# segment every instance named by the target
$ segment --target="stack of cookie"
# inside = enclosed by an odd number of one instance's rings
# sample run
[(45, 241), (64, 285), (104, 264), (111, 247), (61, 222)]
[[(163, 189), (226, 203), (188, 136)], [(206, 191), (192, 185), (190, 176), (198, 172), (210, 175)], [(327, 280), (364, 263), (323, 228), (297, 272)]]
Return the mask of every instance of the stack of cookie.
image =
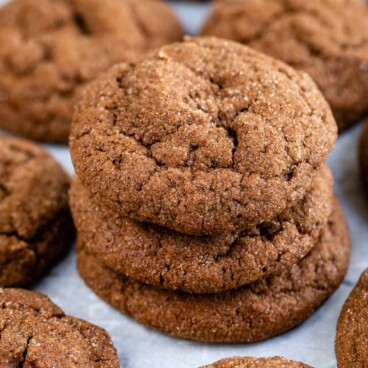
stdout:
[(85, 92), (75, 112), (70, 142), (72, 156), (78, 177), (72, 186), (71, 206), (78, 233), (78, 265), (81, 276), (98, 295), (123, 312), (145, 325), (165, 333), (189, 339), (216, 342), (248, 342), (262, 340), (292, 328), (308, 318), (333, 292), (344, 278), (349, 258), (349, 240), (344, 216), (333, 194), (333, 180), (323, 161), (335, 143), (337, 128), (329, 106), (309, 76), (258, 52), (236, 43), (214, 38), (197, 38), (163, 47), (136, 63), (117, 65), (94, 82)]

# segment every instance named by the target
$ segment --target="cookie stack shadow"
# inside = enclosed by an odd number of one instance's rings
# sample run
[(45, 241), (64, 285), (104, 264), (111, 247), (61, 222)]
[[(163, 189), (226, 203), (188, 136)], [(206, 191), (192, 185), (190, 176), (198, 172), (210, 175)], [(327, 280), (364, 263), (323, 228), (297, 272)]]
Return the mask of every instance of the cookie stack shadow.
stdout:
[[(118, 66), (92, 84), (76, 110), (70, 143), (73, 160), (78, 176), (73, 182), (70, 197), (71, 209), (78, 232), (78, 269), (85, 282), (96, 294), (122, 312), (146, 326), (170, 335), (198, 341), (239, 343), (260, 341), (292, 329), (310, 317), (336, 289), (344, 278), (349, 260), (350, 246), (345, 218), (333, 191), (333, 178), (324, 161), (336, 138), (336, 126), (329, 108), (313, 83), (290, 68), (257, 52), (231, 42), (204, 38), (164, 47), (136, 64)], [(266, 112), (266, 103), (251, 115), (252, 106), (233, 115), (218, 101), (226, 89), (230, 70), (245, 68), (249, 71), (237, 81), (244, 84), (244, 95), (249, 84), (256, 89), (267, 88), (267, 81), (277, 78), (280, 98), (273, 100), (275, 94), (270, 92), (268, 103), (274, 107)], [(259, 128), (265, 122), (258, 117), (273, 113), (278, 104), (290, 105), (287, 100), (300, 83), (301, 99), (307, 99), (311, 109), (284, 123), (292, 114), (280, 108), (278, 114), (284, 114), (282, 138), (286, 140), (288, 156), (283, 156), (291, 169), (287, 175), (273, 174), (282, 157), (271, 147), (278, 147), (278, 137), (265, 133), (267, 126), (253, 134), (249, 117), (256, 120)], [(178, 125), (176, 133), (168, 130), (164, 122), (159, 134), (155, 130), (155, 119), (167, 108), (165, 118), (175, 124), (175, 96), (171, 95), (178, 76), (189, 84), (176, 87), (185, 90), (196, 103), (185, 107), (194, 111), (181, 111), (177, 118), (198, 119), (197, 124)], [(207, 92), (207, 77), (217, 99), (222, 115), (216, 126), (204, 122), (211, 113), (213, 95)], [(177, 162), (186, 144), (191, 147), (192, 158), (186, 160), (184, 170)], [(258, 86), (259, 73), (264, 67), (268, 74)], [(234, 172), (243, 174), (242, 182), (231, 181)], [(212, 178), (208, 192), (201, 192), (205, 182)], [(255, 107), (261, 98), (248, 93)], [(227, 151), (231, 152), (228, 160), (238, 160), (237, 165), (225, 162)], [(150, 167), (153, 156), (159, 164), (157, 169)], [(149, 184), (139, 182), (148, 172)], [(298, 97), (294, 97), (295, 109), (300, 109)], [(141, 106), (140, 115), (129, 108)], [(224, 48), (232, 58), (223, 59)], [(135, 124), (126, 127), (134, 114)], [(231, 106), (237, 106), (233, 91)], [(148, 99), (156, 110), (152, 113)], [(115, 129), (119, 123), (121, 127), (117, 135)], [(145, 92), (135, 94), (135, 88)], [(269, 92), (261, 90), (259, 97)], [(196, 68), (194, 73), (186, 64)], [(205, 167), (208, 158), (212, 165)], [(304, 145), (299, 146), (299, 137)]]

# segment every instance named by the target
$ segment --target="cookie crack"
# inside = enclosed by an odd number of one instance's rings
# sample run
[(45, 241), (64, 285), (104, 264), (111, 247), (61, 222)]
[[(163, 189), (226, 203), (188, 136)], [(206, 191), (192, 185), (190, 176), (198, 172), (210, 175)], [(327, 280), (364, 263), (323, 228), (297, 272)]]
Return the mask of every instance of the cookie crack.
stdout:
[(29, 346), (33, 337), (34, 336), (31, 336), (27, 338), (26, 343), (25, 350), (23, 351), (21, 360), (18, 364), (18, 366), (19, 368), (23, 368), (24, 366), (27, 362), (27, 357)]
[(11, 193), (8, 189), (4, 184), (0, 182), (0, 202), (6, 198), (7, 197), (11, 195)]
[(84, 18), (82, 13), (78, 12), (75, 12), (73, 15), (73, 20), (81, 34), (86, 36), (90, 36), (92, 34)]

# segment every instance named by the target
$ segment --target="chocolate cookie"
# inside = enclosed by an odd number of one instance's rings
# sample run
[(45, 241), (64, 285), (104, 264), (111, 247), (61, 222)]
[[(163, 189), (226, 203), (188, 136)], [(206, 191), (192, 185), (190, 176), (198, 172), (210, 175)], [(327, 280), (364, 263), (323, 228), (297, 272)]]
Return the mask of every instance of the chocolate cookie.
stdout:
[(157, 224), (187, 234), (215, 234), (246, 229), (274, 217), (300, 200), (311, 185), (313, 178), (335, 142), (336, 126), (329, 107), (309, 77), (290, 68), (284, 64), (239, 44), (213, 38), (199, 38), (163, 47), (140, 62), (118, 65), (89, 86), (74, 115), (70, 144), (73, 161), (80, 179), (97, 200), (124, 216)]
[(62, 168), (45, 151), (29, 142), (12, 138), (0, 137), (0, 283), (0, 287), (25, 286), (44, 273), (54, 263), (59, 259), (69, 246), (74, 234), (72, 222), (68, 207), (69, 178)]
[(367, 194), (368, 192), (368, 121), (366, 121), (365, 124), (362, 135), (361, 135), (359, 152), (361, 176), (366, 189)]
[(76, 99), (86, 84), (115, 63), (132, 59), (148, 50), (181, 39), (182, 30), (171, 10), (163, 2), (156, 0), (14, 0), (0, 9), (0, 127), (31, 138), (44, 141), (67, 142), (73, 108)]
[(189, 292), (204, 293), (214, 293), (236, 288), (264, 278), (271, 274), (278, 273), (298, 262), (311, 250), (322, 229), (326, 224), (331, 213), (332, 187), (332, 177), (328, 169), (324, 167), (314, 181), (312, 189), (295, 207), (286, 211), (270, 222), (259, 224), (253, 229), (245, 232), (231, 233), (215, 236), (200, 237), (183, 235), (153, 225), (139, 223), (115, 214), (91, 200), (89, 193), (78, 180), (72, 186), (70, 203), (75, 223), (89, 251), (115, 271), (151, 285), (169, 289), (178, 289)]
[(367, 367), (368, 361), (368, 270), (366, 270), (353, 290), (345, 303), (340, 316), (337, 327), (336, 344), (335, 342), (336, 354), (339, 368), (363, 368)]
[(87, 284), (102, 298), (127, 315), (132, 317), (142, 324), (167, 334), (187, 339), (211, 342), (226, 342), (230, 343), (251, 342), (263, 340), (286, 331), (298, 325), (308, 318), (334, 291), (342, 281), (348, 267), (350, 248), (348, 233), (343, 213), (336, 203), (329, 223), (311, 253), (299, 263), (294, 265), (279, 276), (272, 276), (265, 280), (232, 291), (216, 294), (191, 294), (183, 292), (162, 290), (121, 275), (104, 266), (98, 259), (88, 253), (83, 243), (83, 238), (79, 236), (78, 267), (81, 275)]
[(310, 366), (297, 362), (290, 361), (283, 358), (278, 357), (272, 358), (263, 358), (241, 357), (234, 357), (232, 358), (224, 359), (217, 362), (213, 364), (202, 367), (203, 368), (311, 368)]
[(231, 39), (243, 43), (279, 59), (300, 70), (307, 71), (317, 84), (329, 102), (341, 131), (358, 121), (361, 116), (368, 112), (368, 11), (365, 4), (359, 0), (329, 0), (325, 1), (315, 0), (302, 1), (298, 0), (223, 0), (214, 3), (212, 13), (202, 30), (202, 34)]
[(42, 368), (46, 367), (61, 368), (78, 368), (82, 367), (95, 368), (118, 368), (119, 364), (116, 352), (106, 331), (85, 321), (66, 315), (44, 295), (19, 289), (0, 289), (0, 329), (1, 333), (0, 346), (0, 359), (2, 368), (25, 367)]

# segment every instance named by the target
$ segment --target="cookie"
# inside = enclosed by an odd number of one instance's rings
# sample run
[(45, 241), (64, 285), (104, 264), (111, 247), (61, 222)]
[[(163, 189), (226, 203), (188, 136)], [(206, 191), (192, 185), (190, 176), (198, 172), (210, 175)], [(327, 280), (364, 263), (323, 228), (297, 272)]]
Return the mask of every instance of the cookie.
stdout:
[(301, 200), (312, 183), (313, 178), (335, 142), (336, 126), (329, 107), (309, 77), (290, 68), (286, 65), (239, 44), (213, 38), (188, 39), (184, 42), (163, 47), (137, 63), (117, 65), (89, 86), (77, 108), (73, 120), (70, 144), (73, 162), (80, 179), (97, 200), (116, 212), (142, 222), (149, 222), (191, 235), (206, 234), (210, 235), (250, 228), (258, 223), (269, 220)]
[(326, 1), (314, 0), (305, 1), (295, 0), (222, 0), (214, 3), (212, 12), (202, 30), (202, 34), (231, 39), (240, 42), (279, 59), (300, 70), (307, 72), (315, 81), (329, 102), (341, 132), (356, 122), (368, 111), (368, 11), (365, 4), (359, 0), (330, 0)]
[(368, 121), (366, 121), (363, 130), (360, 140), (359, 154), (360, 162), (360, 167), (361, 177), (367, 193), (368, 193)]
[(118, 358), (109, 336), (106, 331), (85, 321), (67, 315), (44, 295), (20, 289), (0, 289), (0, 329), (1, 333), (0, 346), (0, 359), (2, 368), (25, 367), (41, 368), (45, 367), (62, 368), (77, 368), (81, 367), (98, 368), (119, 368)]
[(231, 291), (215, 294), (193, 294), (177, 291), (168, 291), (149, 286), (115, 272), (105, 266), (94, 256), (88, 253), (83, 243), (84, 241), (80, 234), (78, 240), (78, 270), (87, 284), (95, 293), (122, 312), (144, 325), (166, 334), (188, 339), (209, 342), (240, 343), (260, 341), (282, 333), (302, 323), (331, 295), (343, 280), (349, 263), (350, 247), (345, 219), (340, 208), (336, 202), (329, 222), (310, 254), (299, 263), (277, 276), (272, 276), (265, 280)]
[(215, 236), (200, 237), (183, 235), (149, 224), (143, 224), (115, 214), (91, 200), (89, 193), (78, 180), (73, 182), (70, 203), (75, 223), (89, 251), (115, 271), (151, 285), (168, 289), (178, 289), (189, 292), (204, 293), (214, 293), (236, 288), (264, 278), (271, 274), (278, 273), (298, 262), (311, 250), (322, 229), (328, 221), (332, 205), (332, 175), (325, 166), (315, 179), (312, 189), (295, 207), (286, 211), (270, 222), (257, 225), (254, 229), (245, 232), (231, 233)]
[(241, 357), (234, 357), (221, 360), (213, 364), (202, 367), (203, 368), (311, 368), (310, 366), (297, 362), (290, 361), (280, 357), (270, 358), (263, 358)]
[(339, 368), (366, 368), (368, 360), (368, 270), (366, 270), (361, 277), (358, 283), (351, 293), (344, 305), (338, 322), (335, 346), (337, 359)]
[(181, 27), (169, 7), (159, 0), (13, 0), (0, 9), (0, 127), (33, 139), (57, 142), (67, 142), (74, 103), (87, 83), (116, 63), (129, 60), (137, 57), (148, 50), (180, 39), (182, 35)]
[(57, 261), (65, 253), (74, 235), (73, 225), (68, 206), (68, 194), (70, 179), (58, 163), (42, 149), (29, 142), (12, 138), (0, 137), (0, 287), (6, 287), (23, 286), (27, 285), (39, 277)]

